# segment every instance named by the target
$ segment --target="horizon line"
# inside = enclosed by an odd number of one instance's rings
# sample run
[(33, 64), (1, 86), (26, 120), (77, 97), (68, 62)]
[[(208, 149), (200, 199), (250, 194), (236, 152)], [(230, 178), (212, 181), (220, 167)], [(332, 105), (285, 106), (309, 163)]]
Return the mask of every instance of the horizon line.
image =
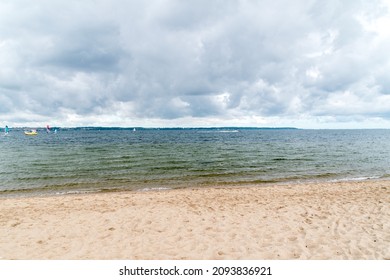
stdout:
[[(287, 126), (224, 126), (191, 126), (187, 127), (173, 126), (150, 127), (136, 126), (51, 126), (50, 129), (89, 129), (116, 130), (131, 130), (135, 129), (144, 130), (194, 130), (204, 130), (211, 129), (209, 130), (226, 129), (256, 130), (385, 130), (390, 128), (327, 128), (303, 128)], [(32, 129), (30, 128), (39, 129), (45, 129), (46, 131), (46, 126), (16, 126), (14, 127), (7, 127), (10, 129)]]

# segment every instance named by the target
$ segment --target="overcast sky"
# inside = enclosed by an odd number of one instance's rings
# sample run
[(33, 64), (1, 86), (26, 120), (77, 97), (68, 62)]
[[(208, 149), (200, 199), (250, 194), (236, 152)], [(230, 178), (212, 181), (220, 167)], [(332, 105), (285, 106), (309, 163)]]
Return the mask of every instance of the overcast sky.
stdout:
[(390, 127), (390, 1), (326, 0), (255, 0), (251, 1), (201, 0), (183, 1), (175, 0), (82, 0), (0, 0), (0, 125), (19, 126), (124, 126), (165, 127), (186, 126), (292, 126), (304, 128), (353, 128)]

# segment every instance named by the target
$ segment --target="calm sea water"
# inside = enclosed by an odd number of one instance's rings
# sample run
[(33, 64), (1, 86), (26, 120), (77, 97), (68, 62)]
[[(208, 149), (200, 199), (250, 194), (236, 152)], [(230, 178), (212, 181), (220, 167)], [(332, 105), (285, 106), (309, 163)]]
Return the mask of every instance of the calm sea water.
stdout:
[(286, 182), (293, 182), (347, 180), (363, 180), (369, 178), (390, 178), (390, 130), (248, 130), (244, 129), (232, 130), (195, 130), (107, 130), (59, 129), (57, 134), (46, 134), (43, 130), (36, 136), (25, 136), (22, 131), (13, 130), (6, 136), (1, 135), (0, 140), (1, 155), (0, 168), (0, 196), (19, 195), (32, 195), (53, 193), (62, 194), (78, 192), (90, 192), (116, 190), (144, 190), (201, 186), (262, 184)]

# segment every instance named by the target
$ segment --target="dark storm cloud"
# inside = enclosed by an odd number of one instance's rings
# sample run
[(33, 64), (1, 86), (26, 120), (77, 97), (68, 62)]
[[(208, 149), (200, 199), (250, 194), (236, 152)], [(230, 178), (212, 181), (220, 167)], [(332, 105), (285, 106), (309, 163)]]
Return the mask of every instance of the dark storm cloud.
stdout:
[(70, 71), (97, 72), (115, 72), (120, 70), (119, 65), (121, 59), (127, 55), (116, 43), (119, 37), (114, 33), (116, 31), (100, 29), (93, 30), (87, 29), (88, 30), (79, 31), (75, 34), (71, 34), (58, 40), (52, 48), (48, 50), (48, 54), (45, 54), (46, 58), (40, 61), (42, 67), (49, 66), (60, 68), (69, 68)]

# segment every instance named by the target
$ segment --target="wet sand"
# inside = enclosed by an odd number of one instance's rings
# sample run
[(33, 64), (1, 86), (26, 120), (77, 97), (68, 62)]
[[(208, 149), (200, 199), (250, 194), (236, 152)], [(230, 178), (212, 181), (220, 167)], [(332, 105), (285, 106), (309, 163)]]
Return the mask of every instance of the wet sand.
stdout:
[(40, 197), (0, 198), (0, 259), (173, 259), (202, 259), (206, 260), (227, 259), (357, 259), (390, 259), (390, 181), (364, 181), (356, 182), (321, 183), (225, 188), (184, 189), (146, 192), (124, 192)]

